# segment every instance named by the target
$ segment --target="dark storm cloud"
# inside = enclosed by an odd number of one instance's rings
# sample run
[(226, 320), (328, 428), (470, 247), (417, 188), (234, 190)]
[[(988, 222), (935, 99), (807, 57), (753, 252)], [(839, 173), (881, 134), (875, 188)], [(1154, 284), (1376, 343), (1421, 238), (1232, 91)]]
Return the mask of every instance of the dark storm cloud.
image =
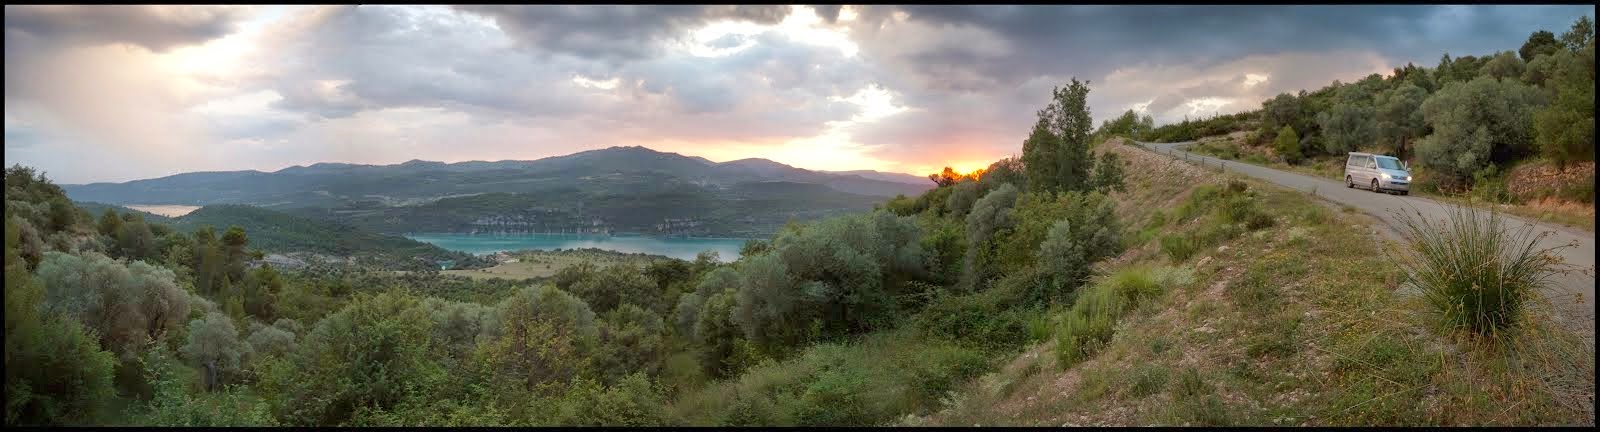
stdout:
[(46, 40), (58, 43), (111, 43), (120, 42), (138, 45), (154, 51), (163, 51), (176, 46), (198, 43), (229, 34), (245, 16), (245, 11), (241, 8), (216, 6), (184, 7), (136, 5), (125, 6), (8, 5), (4, 6), (7, 52), (11, 50), (12, 43), (24, 40)]
[(490, 17), (509, 35), (525, 46), (544, 52), (562, 53), (588, 59), (617, 63), (653, 57), (661, 52), (660, 41), (681, 36), (684, 31), (721, 19), (742, 19), (764, 24), (778, 23), (789, 11), (789, 6), (743, 6), (635, 5), (573, 6), (539, 5), (535, 6), (481, 5), (455, 7), (460, 10)]
[[(848, 96), (871, 80), (859, 61), (841, 61), (837, 49), (794, 42), (772, 33), (725, 37), (722, 46), (752, 42), (748, 48), (721, 57), (695, 57), (681, 51), (616, 65), (570, 55), (554, 56), (531, 52), (539, 47), (513, 42), (519, 35), (496, 32), (475, 14), (420, 12), (411, 8), (361, 6), (318, 9), (282, 30), (267, 58), (281, 63), (280, 72), (269, 84), (282, 98), (272, 106), (327, 120), (351, 117), (365, 111), (412, 107), (440, 108), (470, 113), (485, 123), (501, 118), (585, 119), (622, 128), (655, 130), (662, 138), (716, 140), (769, 140), (819, 134), (827, 121), (848, 119), (854, 112), (851, 104), (829, 101), (830, 96)], [(752, 16), (771, 21), (748, 9), (698, 8), (705, 16)], [(574, 77), (617, 85), (615, 89), (585, 88), (574, 83)], [(571, 13), (568, 7), (548, 10)], [(589, 15), (616, 14), (597, 10)]]
[[(1067, 71), (1080, 76), (1100, 76), (1129, 61), (1156, 59), (1163, 62), (1205, 65), (1246, 55), (1362, 47), (1399, 59), (1436, 59), (1444, 50), (1464, 54), (1484, 54), (1517, 46), (1511, 44), (1544, 25), (1568, 21), (1582, 12), (1593, 13), (1592, 6), (1490, 7), (1413, 6), (947, 6), (922, 5), (918, 6), (874, 6), (865, 8), (858, 30), (866, 33), (897, 11), (907, 12), (910, 21), (927, 23), (938, 28), (969, 26), (992, 32), (1013, 45), (1014, 51), (1002, 61), (986, 61), (957, 45), (894, 59), (915, 65), (914, 70), (939, 70), (964, 65), (994, 79), (989, 85), (1013, 85), (1032, 76)], [(876, 44), (864, 44), (867, 51)]]

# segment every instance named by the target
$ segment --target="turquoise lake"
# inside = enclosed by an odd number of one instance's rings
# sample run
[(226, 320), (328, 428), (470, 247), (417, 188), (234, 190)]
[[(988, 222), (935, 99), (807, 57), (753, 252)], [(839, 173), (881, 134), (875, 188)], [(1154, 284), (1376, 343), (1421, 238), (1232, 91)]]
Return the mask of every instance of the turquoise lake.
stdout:
[(593, 248), (628, 253), (641, 253), (659, 255), (693, 261), (701, 251), (716, 251), (724, 262), (736, 260), (746, 239), (712, 238), (668, 238), (637, 236), (585, 236), (545, 234), (414, 234), (405, 237), (439, 246), (444, 249), (481, 255), (503, 251), (573, 249)]

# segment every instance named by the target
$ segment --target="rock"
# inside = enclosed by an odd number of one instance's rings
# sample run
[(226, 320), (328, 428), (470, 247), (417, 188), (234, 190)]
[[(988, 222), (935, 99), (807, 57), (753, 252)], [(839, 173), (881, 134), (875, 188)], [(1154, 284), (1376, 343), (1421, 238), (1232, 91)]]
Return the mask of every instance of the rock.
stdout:
[(1217, 248), (1217, 253), (1221, 253), (1227, 251), (1230, 247), (1226, 245), (1222, 245)]

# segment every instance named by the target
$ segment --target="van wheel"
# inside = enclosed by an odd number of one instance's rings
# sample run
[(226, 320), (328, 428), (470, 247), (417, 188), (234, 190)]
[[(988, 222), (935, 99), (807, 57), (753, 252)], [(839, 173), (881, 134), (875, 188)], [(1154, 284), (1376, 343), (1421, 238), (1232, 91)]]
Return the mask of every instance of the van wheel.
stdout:
[(1346, 180), (1346, 184), (1347, 188), (1354, 188), (1353, 180), (1352, 177), (1347, 175)]
[(1371, 188), (1373, 192), (1376, 192), (1381, 193), (1382, 191), (1379, 187), (1379, 183), (1375, 178), (1371, 183)]

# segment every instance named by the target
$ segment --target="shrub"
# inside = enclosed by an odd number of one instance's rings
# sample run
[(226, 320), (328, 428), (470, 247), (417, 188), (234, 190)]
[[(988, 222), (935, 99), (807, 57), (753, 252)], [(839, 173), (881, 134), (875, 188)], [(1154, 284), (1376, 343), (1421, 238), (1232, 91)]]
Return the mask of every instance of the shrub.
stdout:
[(1163, 252), (1176, 261), (1182, 261), (1187, 259), (1194, 255), (1201, 247), (1192, 235), (1180, 233), (1162, 235), (1160, 241), (1160, 245)]
[(936, 300), (913, 318), (913, 325), (927, 337), (936, 340), (953, 342), (963, 346), (986, 350), (1006, 350), (1021, 346), (1027, 339), (1027, 312), (1016, 306), (1023, 303), (1023, 290), (1030, 287), (1021, 280), (1008, 284), (1004, 280), (994, 288), (973, 294), (957, 295), (947, 295)]
[(1103, 277), (1081, 295), (1062, 319), (1062, 326), (1056, 336), (1058, 357), (1062, 366), (1067, 367), (1080, 362), (1093, 355), (1111, 339), (1115, 322), (1124, 314), (1142, 304), (1160, 295), (1171, 286), (1184, 286), (1194, 282), (1193, 272), (1185, 268), (1137, 266), (1132, 266)]
[(1515, 199), (1510, 192), (1506, 181), (1499, 173), (1496, 166), (1491, 165), (1473, 174), (1474, 181), (1472, 192), (1473, 196), (1492, 203), (1513, 203)]
[(1051, 280), (1052, 298), (1073, 292), (1090, 274), (1091, 266), (1095, 263), (1118, 254), (1122, 251), (1121, 237), (1121, 226), (1115, 215), (1113, 206), (1103, 195), (1092, 193), (1087, 195), (1070, 192), (1064, 195), (1065, 215), (1053, 223), (1036, 253), (1038, 266), (1047, 270)]
[(1401, 214), (1402, 231), (1408, 242), (1408, 252), (1398, 260), (1408, 275), (1408, 281), (1420, 289), (1433, 309), (1440, 314), (1446, 328), (1470, 330), (1483, 335), (1495, 335), (1517, 324), (1524, 314), (1525, 304), (1558, 271), (1559, 259), (1553, 252), (1554, 248), (1541, 248), (1537, 242), (1546, 234), (1532, 235), (1533, 225), (1525, 225), (1519, 230), (1508, 229), (1498, 212), (1490, 211), (1486, 214), (1474, 209), (1453, 207), (1444, 221), (1431, 222), (1419, 214)]
[(1286, 163), (1293, 164), (1299, 163), (1303, 156), (1300, 147), (1300, 137), (1292, 127), (1288, 125), (1284, 125), (1275, 138), (1273, 145), (1278, 155), (1283, 158)]
[(1169, 372), (1163, 367), (1147, 364), (1142, 364), (1134, 368), (1128, 376), (1128, 391), (1131, 396), (1138, 398), (1155, 394), (1164, 389), (1169, 379)]
[(5, 261), (5, 424), (10, 425), (55, 425), (91, 422), (114, 395), (112, 378), (115, 361), (113, 354), (100, 349), (91, 330), (85, 328), (71, 317), (41, 313), (39, 306), (44, 295), (43, 287), (32, 281), (24, 261), (18, 254), (20, 240), (17, 219), (6, 222)]

